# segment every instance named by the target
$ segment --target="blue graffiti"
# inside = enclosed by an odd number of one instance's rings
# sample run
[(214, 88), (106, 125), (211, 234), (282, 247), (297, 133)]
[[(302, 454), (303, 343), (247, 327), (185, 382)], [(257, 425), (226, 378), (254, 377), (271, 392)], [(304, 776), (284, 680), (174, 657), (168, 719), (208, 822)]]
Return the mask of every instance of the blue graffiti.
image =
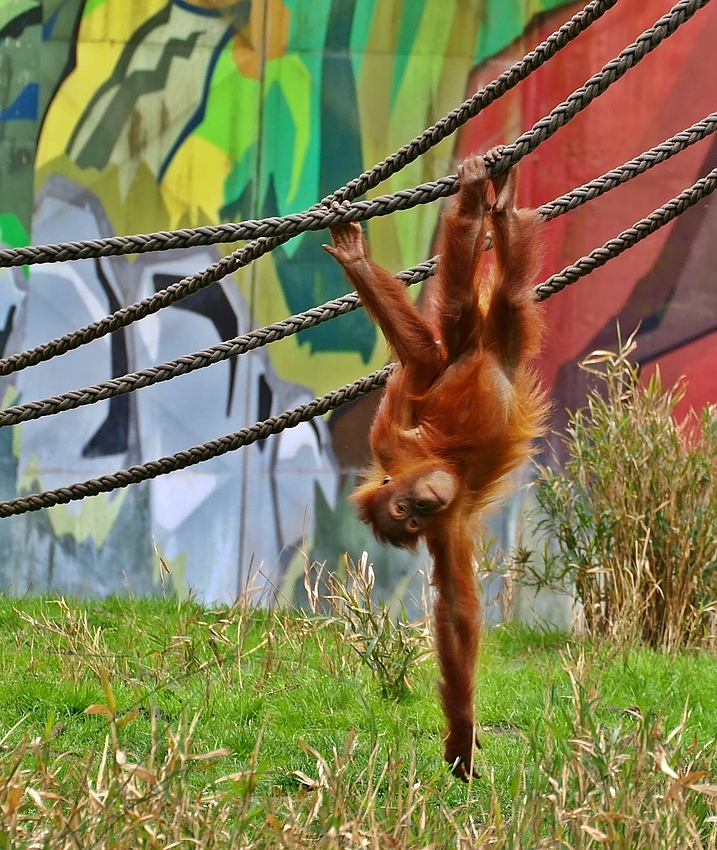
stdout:
[(38, 116), (39, 102), (39, 84), (34, 82), (26, 85), (11, 105), (0, 112), (0, 120), (6, 121), (21, 120), (36, 120)]

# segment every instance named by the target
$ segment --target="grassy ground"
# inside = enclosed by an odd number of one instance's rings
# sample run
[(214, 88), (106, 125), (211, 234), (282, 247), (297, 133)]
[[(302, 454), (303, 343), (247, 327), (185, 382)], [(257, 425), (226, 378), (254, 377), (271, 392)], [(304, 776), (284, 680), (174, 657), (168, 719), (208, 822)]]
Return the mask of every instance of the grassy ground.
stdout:
[(614, 652), (569, 642), (565, 635), (509, 626), (495, 629), (485, 641), (480, 664), (478, 702), (484, 749), (479, 757), (483, 778), (466, 786), (449, 776), (441, 756), (441, 718), (435, 687), (436, 671), (426, 623), (403, 629), (368, 603), (361, 583), (341, 590), (323, 613), (204, 608), (190, 601), (112, 599), (100, 602), (0, 598), (0, 847), (517, 847), (714, 847), (717, 806), (717, 657), (696, 653), (669, 656), (642, 649)]

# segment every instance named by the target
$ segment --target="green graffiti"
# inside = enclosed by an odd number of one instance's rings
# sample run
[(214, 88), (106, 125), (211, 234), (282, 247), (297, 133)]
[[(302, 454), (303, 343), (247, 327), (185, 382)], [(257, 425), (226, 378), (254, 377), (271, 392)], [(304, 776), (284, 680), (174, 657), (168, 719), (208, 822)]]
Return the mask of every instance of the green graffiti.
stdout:
[(526, 6), (525, 0), (485, 0), (483, 24), (479, 29), (474, 61), (476, 65), (501, 51), (522, 34), (528, 24), (537, 15), (569, 4), (572, 0), (534, 0)]
[(90, 15), (107, 2), (107, 0), (87, 0), (82, 15), (86, 17)]
[(407, 66), (416, 41), (425, 7), (426, 0), (414, 0), (413, 2), (404, 4), (401, 19), (397, 42), (396, 46), (391, 95), (391, 104), (394, 105)]
[[(312, 84), (311, 78), (301, 57), (290, 55), (266, 63), (266, 82), (268, 94), (265, 109), (275, 108), (280, 117), (271, 122), (277, 128), (286, 128), (291, 130), (291, 143), (282, 135), (282, 144), (273, 143), (268, 145), (265, 153), (267, 165), (275, 177), (279, 207), (281, 212), (307, 207), (314, 202), (315, 183), (315, 168), (310, 165), (307, 156), (311, 139), (310, 112)], [(311, 157), (313, 163), (317, 158)]]
[(11, 248), (22, 247), (29, 245), (29, 234), (18, 217), (15, 213), (0, 213), (0, 242)]
[(287, 48), (287, 52), (296, 52), (304, 54), (321, 53), (324, 47), (324, 42), (332, 5), (331, 0), (284, 0), (284, 4), (289, 10), (291, 14), (291, 21)]
[(0, 30), (4, 29), (6, 25), (26, 12), (38, 6), (38, 0), (0, 0)]
[[(223, 50), (212, 75), (211, 86), (207, 99), (204, 118), (195, 131), (196, 135), (211, 143), (234, 161), (242, 161), (259, 137), (259, 117), (260, 81), (242, 75), (232, 57), (233, 44), (229, 43)], [(243, 191), (244, 185), (238, 191)]]
[(355, 8), (351, 31), (350, 42), (349, 46), (354, 77), (358, 78), (362, 66), (362, 62), (373, 20), (377, 0), (364, 0)]

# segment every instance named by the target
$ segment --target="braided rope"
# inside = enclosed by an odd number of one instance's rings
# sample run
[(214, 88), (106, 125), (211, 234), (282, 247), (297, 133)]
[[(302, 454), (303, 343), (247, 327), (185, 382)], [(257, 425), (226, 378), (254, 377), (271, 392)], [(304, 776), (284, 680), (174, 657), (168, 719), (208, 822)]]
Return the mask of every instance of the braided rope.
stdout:
[(674, 33), (699, 10), (708, 4), (711, 0), (681, 0), (672, 9), (605, 65), (584, 84), (513, 143), (506, 147), (490, 172), (493, 177), (501, 174), (526, 155), (534, 150), (573, 118), (659, 45)]
[(555, 274), (535, 288), (537, 299), (542, 301), (616, 257), (681, 214), (717, 189), (717, 167), (710, 173), (648, 216), (578, 261)]
[(72, 501), (107, 492), (189, 467), (235, 450), (291, 428), (368, 394), (378, 388), (384, 386), (392, 367), (388, 366), (363, 378), (293, 409), (226, 436), (154, 461), (66, 487), (0, 503), (0, 517), (6, 517)]
[[(0, 412), (0, 427), (37, 419), (45, 416), (91, 404), (172, 379), (246, 353), (353, 311), (362, 305), (357, 294), (353, 292), (265, 327), (253, 330), (236, 338), (170, 361), (103, 382), (59, 395), (6, 408)], [(539, 213), (544, 220), (551, 220), (621, 185), (717, 131), (717, 112), (620, 166), (539, 208)], [(436, 273), (438, 256), (395, 275), (409, 285), (426, 279)]]
[[(293, 234), (261, 237), (203, 270), (178, 282), (155, 294), (82, 328), (35, 347), (0, 360), (0, 375), (7, 375), (72, 350), (115, 331), (195, 293), (242, 267), (287, 241)], [(711, 0), (681, 0), (672, 9), (591, 78), (511, 145), (507, 146), (496, 163), (488, 165), (488, 172), (495, 175), (500, 174), (535, 149), (567, 123), (703, 7)], [(409, 206), (429, 202), (457, 191), (457, 174), (391, 196), (396, 206), (386, 205), (384, 215), (404, 203)], [(359, 220), (376, 201), (362, 202), (344, 210), (313, 210), (309, 216), (323, 216), (323, 225)]]
[(387, 179), (454, 132), (490, 104), (526, 78), (615, 5), (616, 0), (606, 3), (590, 3), (531, 52), (479, 92), (402, 148), (334, 193), (330, 200), (352, 200)]
[(717, 112), (713, 112), (701, 121), (684, 130), (620, 166), (542, 206), (539, 211), (543, 220), (548, 221), (578, 207), (628, 181), (672, 157), (717, 131)]
[[(261, 236), (296, 234), (321, 228), (323, 219), (314, 215), (314, 209), (299, 214), (189, 229), (76, 241), (0, 250), (0, 267), (125, 255), (240, 241)], [(435, 124), (389, 157), (336, 191), (327, 200), (352, 200), (385, 180), (425, 153), (527, 77), (590, 26), (615, 4), (618, 0), (591, 0), (582, 10), (513, 66)]]
[[(170, 456), (93, 480), (0, 503), (0, 517), (32, 511), (120, 488), (201, 462), (295, 426), (368, 393), (385, 384), (391, 366), (297, 408), (225, 437)], [(710, 0), (681, 0), (672, 10), (590, 80), (507, 149), (491, 171), (499, 174), (550, 136), (674, 31)], [(609, 260), (668, 222), (717, 188), (717, 168), (708, 176), (618, 237), (536, 288), (537, 298), (543, 300)], [(253, 254), (259, 256), (289, 238), (273, 236), (258, 239), (225, 261)], [(206, 273), (221, 264), (214, 264)]]
[[(363, 396), (384, 385), (392, 369), (390, 365), (383, 369), (301, 406), (224, 437), (166, 457), (95, 479), (28, 496), (0, 502), (0, 518), (38, 510), (121, 488), (187, 467), (221, 455), (283, 431)], [(717, 168), (706, 176), (627, 230), (535, 288), (538, 300), (544, 300), (623, 252), (681, 214), (717, 188)]]

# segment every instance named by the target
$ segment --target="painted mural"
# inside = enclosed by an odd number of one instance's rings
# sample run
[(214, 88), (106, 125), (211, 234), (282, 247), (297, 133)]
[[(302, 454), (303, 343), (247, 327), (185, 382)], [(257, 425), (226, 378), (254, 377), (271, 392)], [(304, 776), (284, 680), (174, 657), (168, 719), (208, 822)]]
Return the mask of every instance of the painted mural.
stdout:
[[(537, 44), (584, 4), (555, 0), (0, 0), (0, 241), (8, 247), (204, 225), (304, 210), (411, 139)], [(18, 593), (49, 588), (76, 594), (145, 593), (160, 589), (160, 557), (177, 592), (228, 601), (250, 587), (262, 598), (299, 598), (305, 556), (336, 565), (368, 548), (384, 595), (403, 593), (423, 559), (381, 549), (355, 520), (345, 497), (367, 456), (366, 434), (376, 399), (369, 397), (327, 417), (208, 463), (114, 493), (0, 522), (0, 584)], [(127, 396), (0, 431), (0, 498), (72, 483), (150, 460), (224, 435), (301, 403), (383, 365), (386, 348), (361, 310), (253, 353)], [(667, 381), (686, 373), (692, 384), (684, 404), (698, 406), (717, 398), (715, 329), (717, 302), (709, 271), (716, 266), (714, 204), (707, 202), (550, 302), (543, 375), (556, 400), (556, 425), (565, 405), (579, 406), (585, 390), (574, 364), (583, 353), (614, 341), (616, 319), (626, 331), (642, 320), (639, 352), (646, 362), (659, 362)], [(308, 232), (212, 287), (111, 336), (1, 381), (5, 406), (85, 386), (213, 345), (347, 292), (339, 267), (320, 249), (326, 235)], [(708, 8), (523, 164), (524, 203), (537, 206), (636, 155), (708, 114), (714, 81), (710, 46), (717, 36), (717, 9)], [(0, 270), (0, 348), (6, 355), (73, 330), (206, 267), (234, 246), (216, 247)], [(461, 130), (375, 190), (379, 195), (451, 173), (465, 153), (514, 139), (670, 8), (669, 0), (624, 0), (551, 62)], [(545, 274), (560, 269), (667, 200), (714, 166), (715, 148), (707, 142), (549, 226)], [(378, 262), (398, 271), (430, 256), (439, 208), (434, 204), (370, 221), (367, 230)], [(514, 506), (494, 522), (499, 536), (514, 524)]]

